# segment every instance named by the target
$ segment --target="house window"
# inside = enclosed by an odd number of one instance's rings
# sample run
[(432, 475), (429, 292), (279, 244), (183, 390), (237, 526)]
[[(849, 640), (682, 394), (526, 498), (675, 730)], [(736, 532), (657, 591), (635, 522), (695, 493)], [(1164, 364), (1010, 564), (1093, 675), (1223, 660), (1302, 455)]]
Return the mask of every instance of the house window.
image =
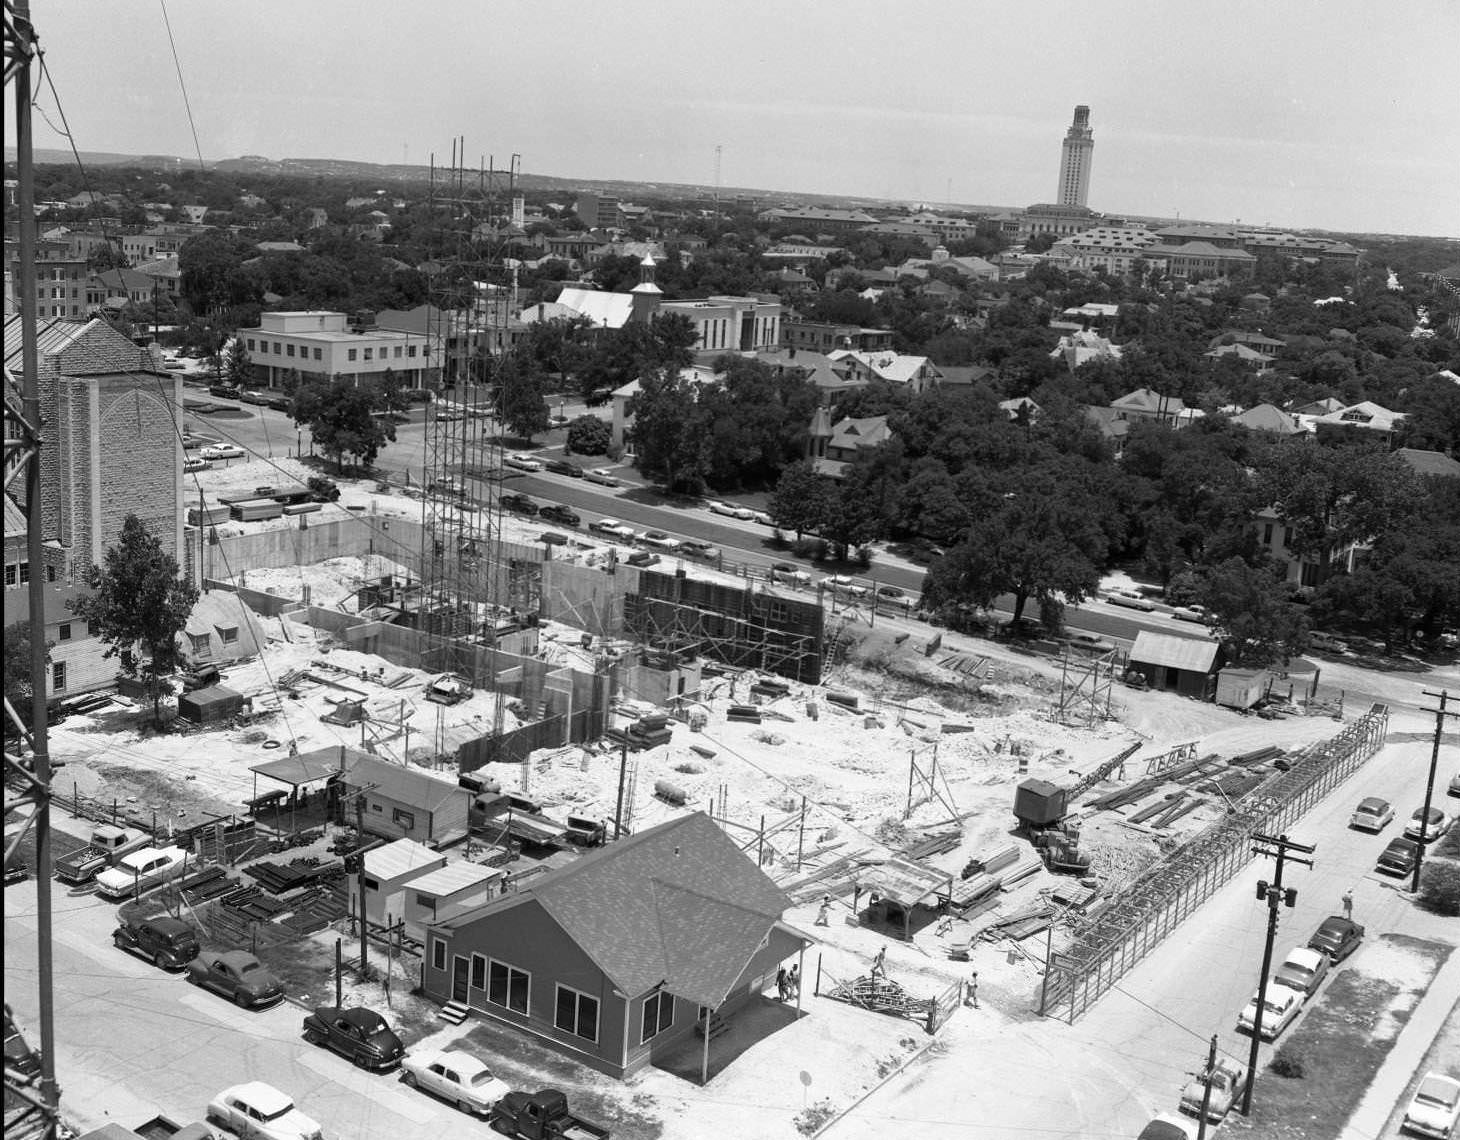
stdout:
[(597, 1037), (599, 1003), (598, 999), (558, 984), (555, 1017), (555, 1025), (558, 1029), (596, 1043)]
[(72, 628), (71, 623), (61, 623), (58, 627), (58, 640), (63, 641), (72, 639)]
[(322, 361), (322, 349), (317, 347), (313, 349), (313, 359), (316, 361)]
[(394, 346), (393, 354), (395, 358), (401, 358), (403, 355), (403, 347), (398, 345), (399, 346)]
[(56, 662), (52, 664), (52, 689), (56, 692), (60, 692), (66, 689), (66, 662)]
[(19, 580), (21, 584), (28, 584), (30, 577), (30, 570), (28, 561), (19, 563)]
[(18, 584), (18, 566), (15, 564), (6, 564), (4, 568), (4, 586), (11, 587)]
[(490, 962), (487, 999), (489, 1004), (497, 1005), (521, 1014), (527, 1014), (531, 974), (494, 960)]
[(189, 634), (192, 653), (196, 655), (206, 654), (209, 650), (211, 637), (207, 634)]
[(641, 1043), (647, 1042), (653, 1037), (671, 1027), (674, 1017), (674, 999), (672, 995), (661, 991), (646, 998), (643, 1004), (643, 1017)]
[(379, 881), (369, 877), (365, 877), (363, 880), (366, 891), (378, 891), (380, 886)]
[(1271, 546), (1273, 535), (1274, 525), (1269, 523), (1264, 525), (1263, 538), (1263, 544), (1267, 546)]
[(479, 990), (485, 988), (487, 960), (483, 955), (473, 954), (471, 958), (470, 971), (470, 987)]
[(373, 348), (364, 348), (364, 360), (369, 361), (373, 359)]
[(357, 349), (352, 348), (347, 350), (347, 359), (352, 362), (357, 360)]
[(249, 352), (254, 352), (256, 347), (254, 338), (247, 338), (247, 348)]
[(231, 645), (238, 641), (238, 627), (215, 627), (221, 640), (224, 645)]
[(295, 356), (295, 345), (289, 343), (286, 347), (286, 355), (291, 358)]
[(409, 345), (407, 348), (407, 356), (413, 359), (416, 355), (417, 346), (413, 345)]
[(414, 813), (399, 808), (393, 809), (392, 819), (395, 824), (407, 830), (412, 830), (415, 826)]
[(418, 892), (416, 895), (417, 904), (424, 910), (434, 916), (436, 914), (437, 900), (432, 896)]
[(1287, 548), (1291, 548), (1293, 540), (1293, 527), (1284, 527), (1283, 545)]
[(447, 949), (445, 940), (440, 938), (433, 938), (431, 949), (431, 963), (434, 970), (446, 970)]

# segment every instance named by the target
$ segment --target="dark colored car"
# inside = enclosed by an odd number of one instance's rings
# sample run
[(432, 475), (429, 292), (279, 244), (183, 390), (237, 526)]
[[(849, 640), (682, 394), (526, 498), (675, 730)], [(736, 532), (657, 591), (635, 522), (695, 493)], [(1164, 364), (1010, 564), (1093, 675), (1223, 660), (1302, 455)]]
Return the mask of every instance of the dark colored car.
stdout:
[(648, 551), (638, 551), (628, 556), (625, 560), (627, 564), (639, 567), (647, 567), (656, 564), (661, 560), (659, 555)]
[(15, 1025), (10, 1007), (7, 1002), (4, 1007), (4, 1063), (7, 1071), (13, 1070), (18, 1072), (28, 1084), (40, 1075), (41, 1067), (39, 1054), (31, 1048)]
[(1340, 962), (1357, 949), (1364, 936), (1365, 928), (1349, 919), (1335, 915), (1325, 919), (1309, 940), (1308, 947), (1326, 953), (1335, 965)]
[(381, 1070), (397, 1065), (405, 1053), (402, 1042), (379, 1014), (364, 1008), (318, 1007), (303, 1020), (304, 1039), (312, 1044), (325, 1046), (348, 1058), (361, 1068)]
[(283, 1000), (283, 988), (273, 974), (251, 953), (240, 951), (202, 953), (187, 964), (187, 975), (190, 982), (211, 990), (245, 1008), (262, 1006)]
[(531, 499), (525, 495), (514, 493), (501, 495), (500, 502), (503, 508), (529, 516), (533, 516), (539, 514), (539, 506)]
[(584, 473), (580, 467), (564, 459), (552, 459), (544, 461), (544, 470), (576, 478), (582, 478)]
[(237, 399), (241, 398), (241, 390), (237, 387), (232, 385), (219, 383), (209, 386), (209, 393), (214, 396), (224, 398)]
[(1377, 871), (1393, 875), (1402, 876), (1409, 874), (1413, 871), (1417, 857), (1418, 845), (1415, 841), (1403, 838), (1397, 838), (1391, 841), (1380, 856), (1376, 864)]
[(135, 919), (122, 923), (112, 935), (115, 947), (149, 960), (160, 969), (181, 970), (201, 951), (197, 936), (190, 924), (164, 915), (148, 919)]
[(557, 505), (548, 505), (541, 508), (540, 515), (542, 519), (555, 522), (568, 527), (578, 527), (581, 522), (581, 517), (567, 506)]
[(705, 541), (686, 539), (680, 542), (679, 553), (686, 556), (713, 562), (718, 562), (722, 553), (719, 547)]

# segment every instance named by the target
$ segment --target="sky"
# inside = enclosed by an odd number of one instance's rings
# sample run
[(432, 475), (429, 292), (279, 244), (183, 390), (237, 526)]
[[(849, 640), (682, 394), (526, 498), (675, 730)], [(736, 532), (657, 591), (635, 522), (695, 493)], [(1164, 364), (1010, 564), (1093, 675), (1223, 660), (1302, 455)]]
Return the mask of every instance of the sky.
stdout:
[[(518, 152), (523, 171), (575, 179), (700, 183), (721, 186), (948, 204), (1018, 206), (1055, 200), (1061, 141), (1077, 104), (1089, 105), (1095, 142), (1089, 205), (1102, 212), (1304, 228), (1460, 237), (1460, 0), (1220, 0), (1042, 0), (1038, 3), (979, 0), (764, 0), (590, 3), (586, 0), (248, 0), (31, 0), (32, 15), (61, 106), (82, 152), (346, 159), (387, 163), (447, 161), (459, 135), (471, 166), (491, 155), (500, 167)], [(198, 139), (196, 150), (169, 42), (170, 21)], [(65, 147), (65, 139), (37, 115), (35, 146)], [(42, 82), (38, 107), (59, 127), (54, 100)], [(6, 142), (13, 142), (13, 102), (6, 94)]]

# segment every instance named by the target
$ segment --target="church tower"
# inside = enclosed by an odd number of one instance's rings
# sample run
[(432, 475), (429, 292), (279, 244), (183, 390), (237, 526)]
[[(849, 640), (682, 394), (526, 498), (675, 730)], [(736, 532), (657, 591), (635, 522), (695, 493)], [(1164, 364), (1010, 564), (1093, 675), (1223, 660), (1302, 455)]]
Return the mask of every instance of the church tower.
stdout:
[(1088, 191), (1093, 153), (1093, 134), (1089, 124), (1089, 106), (1080, 105), (1075, 108), (1073, 120), (1063, 141), (1058, 190), (1056, 201), (1061, 206), (1087, 206)]

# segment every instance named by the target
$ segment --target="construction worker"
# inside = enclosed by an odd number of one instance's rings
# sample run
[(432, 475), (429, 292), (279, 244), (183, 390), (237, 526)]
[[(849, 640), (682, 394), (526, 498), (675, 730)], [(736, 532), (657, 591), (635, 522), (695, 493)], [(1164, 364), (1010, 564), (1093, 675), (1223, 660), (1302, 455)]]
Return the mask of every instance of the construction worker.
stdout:
[(970, 980), (966, 983), (965, 1000), (965, 1005), (977, 1009), (979, 1006), (977, 993), (978, 989), (978, 972), (976, 969), (971, 972)]
[(814, 925), (824, 927), (829, 926), (829, 914), (831, 906), (831, 897), (828, 895), (824, 895)]
[(886, 971), (885, 962), (885, 956), (887, 947), (885, 944), (879, 951), (872, 964), (871, 971), (871, 975), (874, 979), (885, 976)]
[(1344, 917), (1351, 920), (1353, 908), (1353, 899), (1351, 891), (1345, 891), (1341, 900)]

